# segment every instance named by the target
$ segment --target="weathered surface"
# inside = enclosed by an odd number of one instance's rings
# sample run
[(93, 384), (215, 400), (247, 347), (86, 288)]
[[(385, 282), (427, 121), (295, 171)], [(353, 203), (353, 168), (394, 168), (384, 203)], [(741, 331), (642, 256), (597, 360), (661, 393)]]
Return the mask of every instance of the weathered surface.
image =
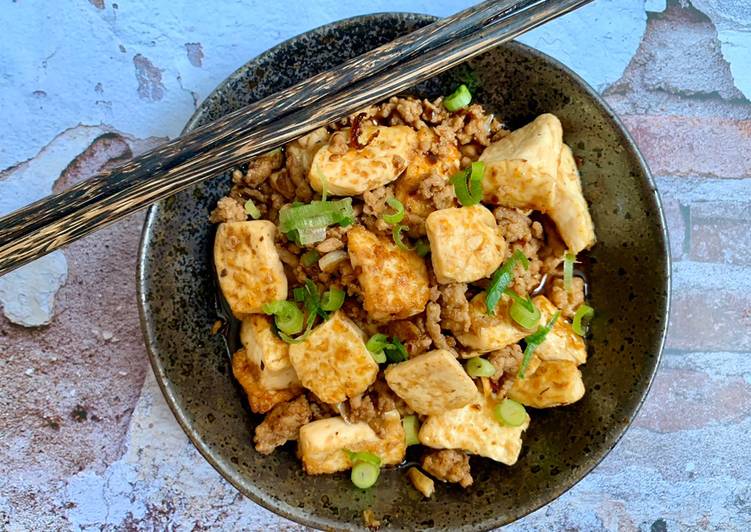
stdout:
[[(748, 530), (751, 525), (751, 320), (751, 103), (749, 14), (746, 1), (693, 0), (694, 8), (678, 0), (602, 0), (525, 38), (574, 67), (604, 94), (632, 131), (654, 172), (664, 201), (674, 261), (674, 296), (667, 352), (647, 402), (624, 439), (593, 473), (561, 498), (509, 528), (513, 530)], [(137, 215), (66, 248), (49, 271), (40, 263), (28, 265), (30, 280), (0, 277), (0, 300), (6, 317), (0, 317), (0, 530), (47, 529), (299, 529), (238, 495), (194, 450), (174, 420), (149, 371), (137, 321), (134, 284), (135, 257), (142, 216)], [(327, 21), (367, 11), (410, 10), (446, 15), (470, 3), (461, 0), (349, 3), (325, 0), (295, 4), (296, 17), (288, 17), (291, 2), (264, 3), (237, 1), (217, 9), (210, 3), (193, 3), (189, 10), (170, 2), (89, 0), (66, 9), (42, 8), (25, 1), (1, 6), (0, 18), (12, 20), (1, 34), (0, 134), (0, 213), (66, 187), (159, 141), (154, 137), (175, 136), (195, 106), (217, 82), (250, 57), (289, 36)], [(23, 299), (40, 299), (36, 308)]]

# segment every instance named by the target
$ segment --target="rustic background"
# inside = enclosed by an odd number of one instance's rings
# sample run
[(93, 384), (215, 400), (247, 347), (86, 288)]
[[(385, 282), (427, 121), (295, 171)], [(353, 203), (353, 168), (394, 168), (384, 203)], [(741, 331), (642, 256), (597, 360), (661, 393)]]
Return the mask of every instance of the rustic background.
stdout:
[[(751, 9), (746, 0), (600, 0), (522, 39), (566, 62), (602, 92), (632, 132), (654, 172), (666, 208), (674, 263), (674, 299), (667, 349), (654, 386), (639, 417), (621, 443), (595, 471), (563, 497), (512, 526), (508, 530), (748, 530), (751, 525), (751, 138)], [(0, 530), (241, 529), (297, 528), (241, 497), (193, 449), (167, 409), (148, 366), (137, 319), (134, 282), (137, 243), (143, 214), (138, 214), (0, 280)], [(359, 13), (395, 10), (449, 14), (471, 3), (467, 0), (285, 1), (194, 2), (130, 0), (84, 0), (55, 3), (15, 0), (0, 5), (0, 214), (72, 184), (175, 135), (199, 103), (218, 82), (251, 57), (286, 38), (326, 22)]]

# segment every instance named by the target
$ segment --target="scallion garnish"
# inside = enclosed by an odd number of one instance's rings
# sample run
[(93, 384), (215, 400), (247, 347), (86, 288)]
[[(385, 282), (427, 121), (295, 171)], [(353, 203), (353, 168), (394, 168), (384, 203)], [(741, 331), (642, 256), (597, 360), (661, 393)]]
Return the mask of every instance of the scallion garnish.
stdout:
[(380, 472), (381, 459), (372, 453), (366, 452), (356, 452), (346, 451), (352, 464), (351, 479), (354, 485), (361, 489), (367, 489), (374, 485), (379, 476)]
[(528, 269), (529, 265), (528, 259), (520, 250), (516, 250), (512, 256), (494, 273), (489, 284), (486, 295), (486, 310), (488, 315), (494, 315), (496, 306), (504, 291), (512, 281), (514, 268), (517, 263), (521, 263), (524, 269)]
[(575, 255), (572, 253), (567, 251), (564, 255), (563, 270), (563, 275), (564, 289), (569, 293), (572, 289), (573, 267), (575, 260)]
[(305, 297), (305, 288), (303, 287), (297, 287), (293, 289), (293, 299), (297, 302), (303, 302)]
[(294, 303), (287, 301), (275, 301), (263, 305), (263, 311), (268, 315), (273, 315), (276, 326), (280, 332), (287, 334), (294, 334), (298, 333), (303, 329), (304, 319), (303, 312)]
[(295, 242), (305, 245), (323, 240), (326, 236), (326, 227), (335, 224), (346, 226), (352, 224), (355, 218), (351, 198), (345, 198), (335, 201), (313, 201), (308, 204), (285, 206), (279, 211), (279, 229)]
[(328, 312), (332, 312), (338, 310), (343, 305), (345, 298), (345, 294), (343, 290), (334, 287), (323, 293), (320, 303), (321, 309)]
[(470, 104), (472, 96), (469, 90), (465, 84), (461, 84), (452, 94), (444, 98), (443, 103), (445, 108), (450, 112), (454, 112)]
[(587, 326), (583, 324), (583, 320), (590, 320), (594, 314), (594, 309), (586, 304), (582, 304), (577, 310), (573, 318), (572, 327), (575, 333), (581, 336), (585, 336), (587, 330)]
[(405, 212), (404, 206), (401, 201), (396, 198), (392, 197), (387, 199), (386, 202), (389, 206), (393, 208), (395, 212), (392, 214), (384, 214), (382, 217), (384, 221), (391, 225), (398, 224), (403, 220)]
[(485, 164), (479, 161), (473, 162), (469, 168), (459, 172), (452, 177), (450, 181), (454, 188), (455, 195), (463, 206), (471, 206), (480, 203), (483, 194), (482, 187), (482, 180), (484, 176)]
[(420, 443), (418, 436), (419, 428), (420, 426), (419, 421), (416, 415), (405, 416), (402, 420), (402, 423), (405, 433), (406, 446), (416, 445)]
[(244, 210), (247, 215), (251, 216), (252, 219), (256, 220), (261, 217), (261, 213), (257, 206), (254, 203), (252, 199), (248, 199), (244, 205)]
[(416, 241), (415, 246), (415, 250), (419, 257), (425, 257), (431, 251), (430, 246), (428, 242), (421, 238)]
[(311, 249), (303, 254), (301, 257), (301, 261), (302, 265), (306, 267), (310, 267), (318, 261), (320, 257), (320, 253), (315, 249)]
[(398, 248), (405, 251), (409, 251), (414, 248), (409, 247), (403, 242), (401, 232), (408, 229), (408, 226), (399, 224), (393, 226), (392, 233), (393, 239)]
[(397, 337), (393, 336), (390, 342), (387, 335), (380, 333), (376, 333), (366, 342), (366, 347), (373, 357), (376, 362), (381, 363), (388, 361), (393, 363), (408, 360), (408, 355), (407, 350), (401, 341)]
[(380, 457), (372, 453), (364, 451), (362, 452), (353, 452), (348, 450), (346, 451), (351, 462), (354, 464), (358, 462), (363, 462), (371, 464), (380, 467), (381, 463)]
[(389, 362), (396, 363), (406, 361), (408, 358), (408, 353), (405, 346), (398, 338), (394, 336), (390, 344), (386, 346), (384, 350), (387, 358)]
[(466, 370), (469, 376), (473, 378), (482, 377), (491, 377), (496, 374), (496, 369), (491, 362), (480, 357), (473, 357), (466, 361)]
[(513, 302), (509, 310), (510, 317), (518, 324), (522, 327), (528, 329), (533, 329), (538, 325), (541, 315), (540, 311), (533, 303), (530, 297), (523, 298), (510, 288), (504, 289), (504, 294), (512, 298)]
[(527, 367), (534, 351), (539, 345), (543, 343), (547, 335), (554, 325), (560, 315), (560, 311), (557, 311), (545, 325), (538, 328), (536, 332), (530, 335), (525, 338), (526, 344), (522, 362), (519, 369), (518, 378), (523, 379)]
[(493, 411), (496, 418), (502, 424), (513, 427), (521, 426), (527, 418), (527, 414), (523, 405), (510, 399), (506, 398), (494, 407)]

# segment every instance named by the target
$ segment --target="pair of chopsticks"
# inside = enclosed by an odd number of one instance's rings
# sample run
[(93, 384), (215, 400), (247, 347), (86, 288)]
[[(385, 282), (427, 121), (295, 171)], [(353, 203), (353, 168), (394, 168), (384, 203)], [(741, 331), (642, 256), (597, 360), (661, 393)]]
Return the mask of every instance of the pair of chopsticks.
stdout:
[(497, 0), (484, 2), (422, 28), (282, 91), (245, 107), (188, 134), (166, 143), (104, 174), (99, 175), (58, 194), (49, 196), (0, 219), (0, 275), (76, 240), (150, 204), (174, 194), (198, 182), (217, 175), (331, 122), (428, 79), (519, 35), (585, 4), (592, 0)]

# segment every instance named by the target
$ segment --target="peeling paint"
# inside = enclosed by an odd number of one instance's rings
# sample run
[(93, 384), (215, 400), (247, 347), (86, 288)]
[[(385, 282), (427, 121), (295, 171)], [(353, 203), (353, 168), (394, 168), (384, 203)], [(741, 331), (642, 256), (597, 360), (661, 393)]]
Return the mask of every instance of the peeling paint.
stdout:
[(201, 43), (185, 43), (185, 45), (187, 56), (191, 64), (195, 67), (201, 67), (203, 62), (204, 55), (203, 50)]
[(164, 94), (164, 86), (162, 83), (162, 74), (163, 70), (155, 67), (151, 61), (141, 54), (136, 54), (133, 59), (138, 86), (137, 90), (139, 97), (145, 100), (156, 101), (161, 100)]

